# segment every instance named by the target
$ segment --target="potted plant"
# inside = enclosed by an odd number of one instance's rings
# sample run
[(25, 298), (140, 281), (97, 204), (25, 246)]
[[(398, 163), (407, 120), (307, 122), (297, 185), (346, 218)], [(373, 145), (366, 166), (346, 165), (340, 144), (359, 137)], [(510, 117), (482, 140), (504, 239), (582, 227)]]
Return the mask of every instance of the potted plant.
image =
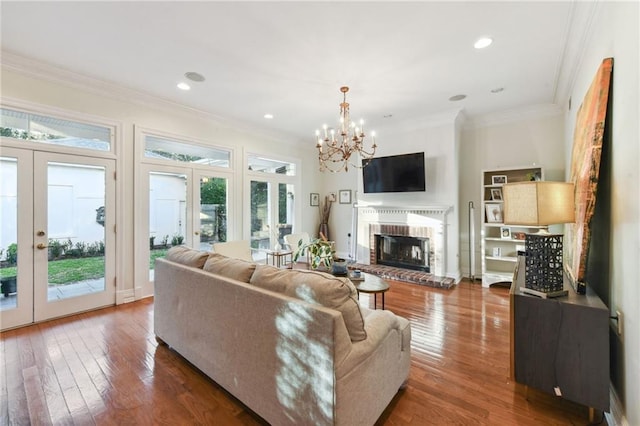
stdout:
[(307, 244), (303, 244), (301, 239), (298, 243), (298, 248), (294, 251), (293, 260), (295, 262), (303, 255), (309, 254), (310, 267), (315, 270), (322, 266), (329, 270), (331, 267), (334, 260), (334, 254), (335, 252), (332, 241), (328, 241), (322, 233), (320, 238), (312, 239)]

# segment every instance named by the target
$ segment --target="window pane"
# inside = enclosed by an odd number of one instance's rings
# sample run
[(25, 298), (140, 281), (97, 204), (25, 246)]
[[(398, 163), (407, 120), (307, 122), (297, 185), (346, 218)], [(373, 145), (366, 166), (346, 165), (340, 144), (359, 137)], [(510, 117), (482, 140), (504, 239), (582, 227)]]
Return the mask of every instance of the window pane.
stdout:
[(250, 202), (251, 208), (251, 247), (257, 249), (266, 249), (270, 248), (270, 238), (269, 225), (270, 221), (268, 199), (269, 201), (269, 185), (267, 182), (251, 181), (251, 188)]
[(0, 136), (58, 145), (102, 151), (111, 151), (111, 128), (66, 120), (2, 108), (0, 119)]
[(17, 250), (18, 204), (17, 181), (18, 164), (15, 158), (3, 157), (0, 161), (0, 215), (1, 219), (0, 224), (0, 275), (1, 290), (0, 295), (0, 310), (5, 310), (17, 308)]
[(106, 194), (106, 171), (104, 167), (48, 162), (48, 227), (49, 231), (48, 292), (48, 301), (80, 296), (105, 291), (105, 240), (104, 217)]
[(294, 203), (294, 185), (290, 184), (278, 183), (278, 239), (280, 244), (284, 247), (284, 235), (291, 234), (293, 221)]
[(295, 176), (296, 172), (294, 163), (292, 163), (276, 160), (261, 157), (254, 155), (248, 155), (248, 170), (266, 173), (287, 175), (288, 176)]
[(211, 251), (213, 243), (226, 241), (227, 235), (227, 179), (212, 177), (201, 177), (200, 182), (200, 250)]
[(223, 167), (227, 168), (230, 167), (230, 152), (228, 151), (211, 147), (206, 147), (153, 136), (145, 136), (145, 157), (159, 159), (213, 166)]
[(149, 176), (149, 231), (150, 257), (149, 261), (150, 271), (149, 277), (152, 281), (156, 257), (164, 257), (168, 249), (172, 246), (183, 244), (186, 233), (186, 225), (187, 209), (186, 205), (187, 195), (187, 176), (183, 174), (178, 174), (151, 172)]

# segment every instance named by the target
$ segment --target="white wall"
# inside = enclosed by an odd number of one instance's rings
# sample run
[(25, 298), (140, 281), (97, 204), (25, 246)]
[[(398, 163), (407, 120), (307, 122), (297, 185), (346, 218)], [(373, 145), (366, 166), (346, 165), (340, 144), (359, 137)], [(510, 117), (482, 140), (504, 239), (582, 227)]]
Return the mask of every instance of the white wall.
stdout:
[[(459, 166), (458, 155), (459, 150), (458, 111), (452, 111), (436, 117), (426, 117), (420, 127), (400, 124), (377, 129), (376, 141), (379, 146), (375, 156), (384, 156), (420, 152), (425, 152), (426, 175), (426, 192), (370, 194), (364, 194), (362, 190), (362, 169), (350, 169), (348, 173), (324, 173), (323, 195), (329, 192), (337, 192), (341, 189), (351, 189), (353, 195), (357, 190), (357, 197), (352, 197), (354, 202), (390, 206), (449, 206), (453, 208), (448, 216), (447, 243), (447, 264), (445, 270), (447, 276), (458, 279), (460, 275), (458, 252), (459, 251), (458, 228), (458, 170)], [(351, 205), (334, 203), (330, 222), (331, 238), (336, 240), (336, 252), (345, 257), (350, 251), (350, 240), (346, 234), (352, 232), (353, 209)]]
[[(308, 201), (304, 202), (310, 192), (319, 192), (320, 180), (312, 145), (301, 145), (284, 137), (262, 134), (217, 120), (211, 116), (152, 99), (137, 97), (129, 93), (122, 94), (122, 90), (96, 82), (90, 90), (85, 82), (75, 83), (74, 77), (59, 70), (43, 67), (37, 70), (37, 76), (28, 71), (16, 71), (3, 63), (2, 70), (1, 90), (3, 102), (14, 100), (71, 112), (98, 117), (110, 122), (118, 122), (121, 130), (119, 149), (118, 175), (121, 195), (117, 216), (120, 244), (118, 248), (118, 293), (133, 290), (134, 272), (133, 258), (134, 246), (134, 195), (134, 125), (210, 143), (214, 145), (232, 148), (236, 156), (234, 177), (236, 188), (243, 188), (243, 156), (246, 151), (287, 158), (296, 158), (301, 160), (300, 172), (302, 177), (302, 222), (300, 230), (314, 230), (318, 222), (317, 209), (310, 207)], [(243, 236), (241, 214), (238, 214), (235, 226), (229, 231), (231, 235)], [(239, 192), (233, 201), (237, 212), (242, 212), (243, 193)]]
[(573, 142), (573, 133), (577, 110), (603, 59), (609, 57), (614, 58), (611, 100), (612, 104), (610, 154), (611, 191), (610, 200), (611, 211), (610, 282), (610, 306), (614, 315), (617, 308), (624, 314), (624, 336), (612, 346), (612, 363), (617, 363), (616, 368), (623, 376), (614, 380), (615, 391), (622, 401), (629, 425), (640, 425), (640, 298), (640, 263), (637, 258), (640, 248), (640, 134), (639, 130), (640, 110), (639, 60), (640, 44), (640, 12), (638, 2), (603, 2), (598, 5), (582, 60), (571, 89), (572, 108), (567, 113), (564, 143), (568, 168)]
[(469, 276), (469, 222), (468, 205), (471, 200), (475, 207), (475, 239), (474, 252), (476, 259), (475, 277), (481, 277), (480, 240), (480, 226), (483, 216), (481, 209), (481, 170), (500, 168), (538, 165), (544, 168), (546, 180), (564, 180), (565, 154), (563, 138), (564, 132), (563, 116), (558, 108), (550, 106), (543, 106), (518, 112), (513, 111), (490, 116), (465, 123), (462, 132), (460, 162), (460, 199), (461, 213), (459, 218), (461, 270), (464, 276)]

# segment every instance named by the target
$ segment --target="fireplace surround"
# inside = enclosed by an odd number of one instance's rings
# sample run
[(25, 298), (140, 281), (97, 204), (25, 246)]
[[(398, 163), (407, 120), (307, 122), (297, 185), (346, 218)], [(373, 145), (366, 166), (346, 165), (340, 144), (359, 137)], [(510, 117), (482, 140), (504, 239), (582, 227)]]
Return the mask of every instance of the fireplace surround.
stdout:
[(452, 208), (445, 206), (407, 207), (373, 206), (357, 206), (357, 233), (358, 251), (356, 255), (359, 262), (376, 265), (376, 235), (391, 235), (403, 237), (413, 237), (429, 240), (428, 257), (429, 272), (435, 276), (446, 277), (447, 258), (446, 235), (448, 214)]

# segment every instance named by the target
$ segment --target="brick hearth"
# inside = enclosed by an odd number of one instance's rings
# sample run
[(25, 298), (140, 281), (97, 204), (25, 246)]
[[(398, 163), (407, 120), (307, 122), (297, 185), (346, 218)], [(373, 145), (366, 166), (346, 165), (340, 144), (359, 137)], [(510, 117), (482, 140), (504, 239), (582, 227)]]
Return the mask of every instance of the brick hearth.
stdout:
[(374, 274), (380, 276), (381, 278), (408, 282), (416, 284), (439, 288), (444, 288), (448, 289), (455, 285), (455, 281), (451, 278), (436, 276), (432, 274), (420, 271), (411, 270), (376, 264), (370, 265), (356, 263), (349, 266), (350, 269), (359, 269), (364, 272)]

